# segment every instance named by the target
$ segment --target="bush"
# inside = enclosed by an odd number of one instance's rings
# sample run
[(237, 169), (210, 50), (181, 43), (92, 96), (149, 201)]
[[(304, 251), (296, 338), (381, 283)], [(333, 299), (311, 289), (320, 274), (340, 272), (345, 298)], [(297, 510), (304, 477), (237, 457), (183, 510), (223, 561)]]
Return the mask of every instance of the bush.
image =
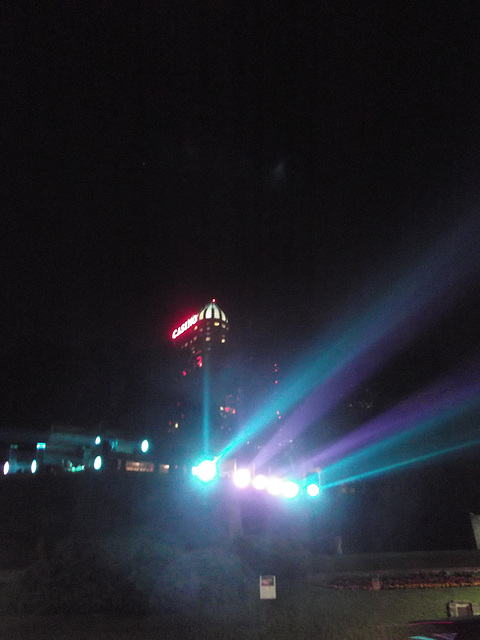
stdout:
[(3, 609), (11, 613), (32, 614), (113, 612), (136, 613), (146, 609), (144, 599), (124, 570), (115, 559), (106, 545), (97, 541), (81, 541), (74, 539), (68, 539), (59, 544), (51, 558), (39, 560), (5, 584), (0, 592), (0, 603)]

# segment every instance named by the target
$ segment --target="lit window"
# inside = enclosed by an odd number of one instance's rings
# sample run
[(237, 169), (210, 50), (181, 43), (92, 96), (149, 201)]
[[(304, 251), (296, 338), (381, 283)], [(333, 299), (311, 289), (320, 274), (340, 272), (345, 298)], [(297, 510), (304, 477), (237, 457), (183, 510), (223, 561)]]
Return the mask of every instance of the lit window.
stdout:
[(215, 322), (214, 325), (214, 326), (218, 327), (220, 323), (219, 322)]
[(204, 339), (206, 339), (206, 341), (210, 341), (211, 340), (210, 336), (208, 336)]
[(225, 343), (225, 338), (222, 338), (221, 342), (224, 343)]
[(125, 471), (142, 472), (154, 472), (154, 464), (150, 462), (146, 462), (134, 461), (126, 460)]

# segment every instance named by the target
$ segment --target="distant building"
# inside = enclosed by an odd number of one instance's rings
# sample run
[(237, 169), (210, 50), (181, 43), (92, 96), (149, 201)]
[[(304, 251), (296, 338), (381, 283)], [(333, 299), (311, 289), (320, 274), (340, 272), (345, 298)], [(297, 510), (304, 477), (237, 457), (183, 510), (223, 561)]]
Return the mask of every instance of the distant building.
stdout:
[(238, 405), (239, 399), (238, 374), (232, 361), (228, 343), (229, 322), (226, 313), (219, 307), (214, 299), (173, 330), (171, 334), (173, 345), (176, 350), (175, 364), (175, 384), (176, 400), (168, 426), (168, 432), (177, 442), (177, 450), (186, 455), (190, 452), (198, 451), (207, 444), (216, 451), (226, 444), (238, 427)]
[(0, 471), (3, 476), (25, 473), (47, 473), (60, 474), (74, 472), (97, 471), (101, 470), (113, 472), (149, 472), (163, 474), (168, 473), (169, 465), (159, 458), (161, 451), (156, 451), (148, 440), (130, 440), (119, 438), (111, 433), (93, 433), (85, 429), (68, 426), (57, 427), (43, 433), (10, 432), (10, 443), (0, 444)]

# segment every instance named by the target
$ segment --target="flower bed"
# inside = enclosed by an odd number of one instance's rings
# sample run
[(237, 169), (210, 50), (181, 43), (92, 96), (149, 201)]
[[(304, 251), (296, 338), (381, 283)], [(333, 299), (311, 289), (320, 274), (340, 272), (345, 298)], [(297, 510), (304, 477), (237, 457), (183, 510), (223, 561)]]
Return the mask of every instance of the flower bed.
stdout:
[(464, 587), (480, 587), (480, 569), (476, 568), (471, 570), (447, 571), (443, 570), (414, 572), (407, 574), (398, 574), (392, 573), (377, 575), (352, 575), (348, 577), (325, 579), (324, 587), (340, 590), (357, 590), (420, 589)]

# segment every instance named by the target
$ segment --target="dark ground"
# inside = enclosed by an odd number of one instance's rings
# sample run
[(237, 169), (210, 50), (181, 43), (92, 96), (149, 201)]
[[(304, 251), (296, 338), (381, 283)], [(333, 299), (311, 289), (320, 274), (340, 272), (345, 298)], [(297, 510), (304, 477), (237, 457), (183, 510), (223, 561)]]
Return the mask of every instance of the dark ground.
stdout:
[(234, 497), (238, 500), (245, 536), (273, 536), (286, 541), (300, 541), (317, 553), (333, 553), (335, 536), (341, 536), (345, 554), (475, 549), (475, 544), (470, 521), (470, 513), (480, 513), (480, 474), (474, 460), (469, 464), (426, 468), (371, 482), (327, 490), (315, 501), (282, 501), (275, 498), (239, 492), (231, 493), (222, 485), (206, 490), (192, 485), (188, 477), (126, 477), (118, 475), (14, 476), (0, 478), (0, 509), (5, 516), (0, 521), (0, 568), (23, 566), (36, 557), (39, 547), (53, 548), (58, 541), (69, 536), (108, 536), (135, 529), (147, 528), (168, 543), (173, 542), (192, 549), (228, 540), (228, 519)]

